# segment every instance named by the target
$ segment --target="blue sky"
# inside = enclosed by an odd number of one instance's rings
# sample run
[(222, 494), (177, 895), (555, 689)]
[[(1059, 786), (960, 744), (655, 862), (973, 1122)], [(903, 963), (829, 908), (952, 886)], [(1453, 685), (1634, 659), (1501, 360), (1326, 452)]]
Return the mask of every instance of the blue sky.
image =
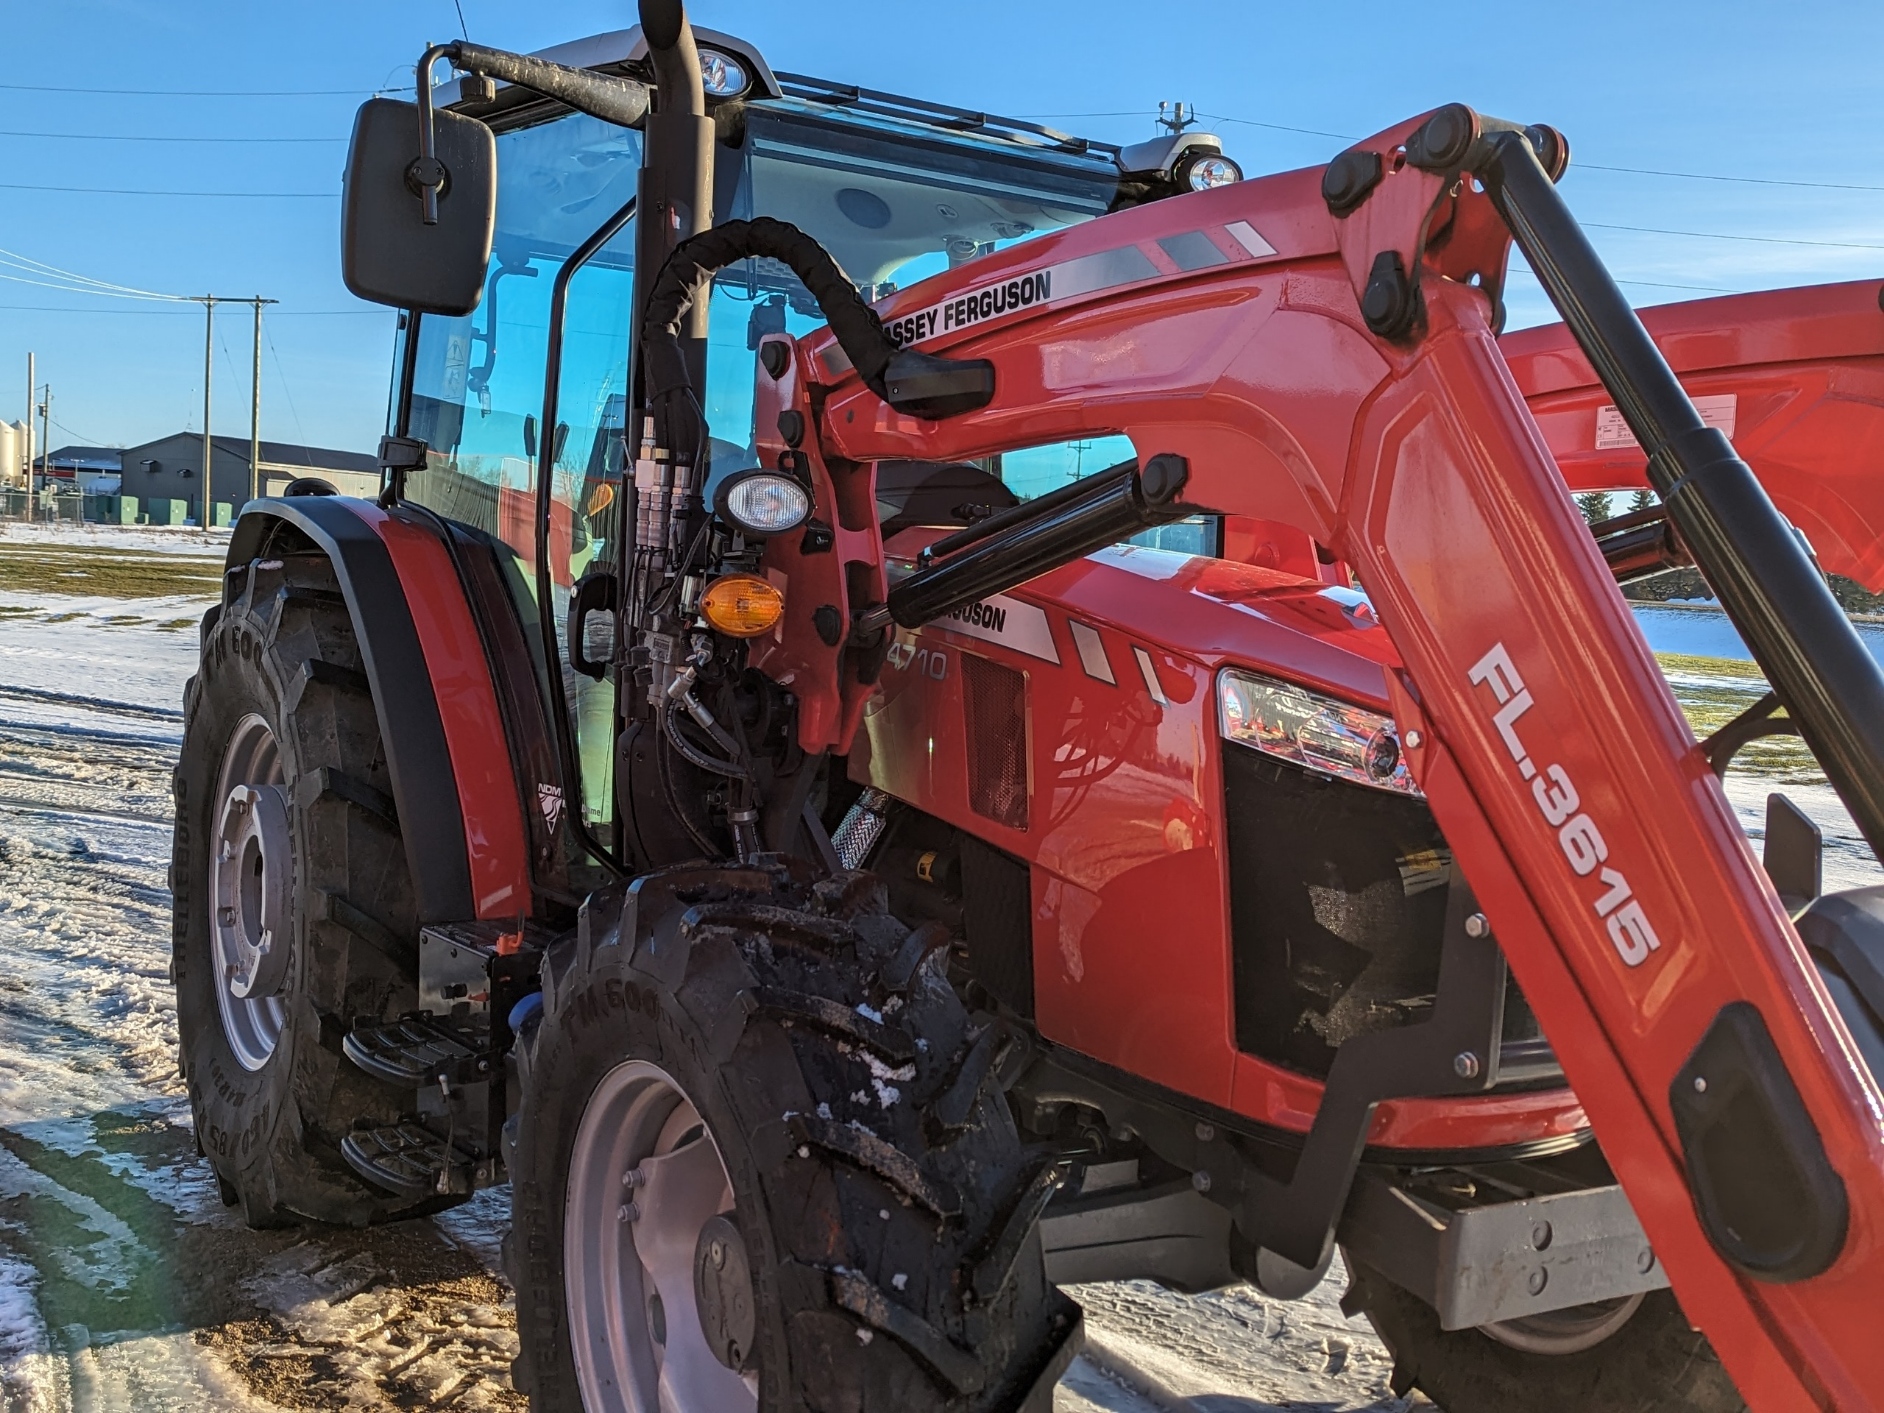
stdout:
[[(1184, 100), (1206, 115), (1250, 174), (1320, 163), (1354, 137), (1451, 99), (1569, 133), (1575, 160), (1564, 191), (1636, 303), (1884, 274), (1884, 88), (1875, 75), (1884, 15), (1878, 4), (1592, 3), (1554, 6), (1190, 3), (844, 0), (698, 0), (695, 22), (750, 38), (777, 67), (1013, 115), (1042, 116), (1094, 137), (1128, 141), (1151, 135), (1158, 100)], [(14, 0), (0, 8), (9, 61), (0, 68), (0, 249), (95, 279), (149, 291), (273, 296), (264, 351), (263, 436), (370, 450), (384, 416), (392, 317), (348, 297), (337, 274), (337, 188), (353, 106), (374, 88), (410, 83), (410, 65), (425, 41), (459, 35), (454, 0), (262, 4), (212, 0)], [(126, 444), (201, 423), (202, 312), (29, 285), (19, 267), (1, 267), (0, 419), (23, 414), (27, 350), (54, 388), (54, 440)], [(591, 0), (458, 0), (473, 39), (522, 51), (633, 23), (632, 4)], [(249, 343), (246, 307), (218, 311), (215, 430), (247, 434)], [(1515, 280), (1513, 324), (1552, 317), (1533, 284)], [(77, 189), (294, 193), (256, 198), (115, 194)], [(231, 96), (226, 90), (289, 92), (295, 96)]]

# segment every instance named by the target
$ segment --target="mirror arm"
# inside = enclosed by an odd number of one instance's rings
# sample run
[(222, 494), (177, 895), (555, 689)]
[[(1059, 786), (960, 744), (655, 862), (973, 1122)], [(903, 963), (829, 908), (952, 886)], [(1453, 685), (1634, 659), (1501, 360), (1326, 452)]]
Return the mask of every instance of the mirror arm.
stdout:
[(437, 59), (447, 56), (453, 45), (433, 45), (425, 51), (415, 68), (415, 78), (420, 129), (419, 136), (419, 156), (407, 172), (408, 185), (416, 186), (422, 205), (422, 220), (426, 226), (436, 225), (438, 221), (438, 195), (447, 175), (436, 156), (432, 77)]

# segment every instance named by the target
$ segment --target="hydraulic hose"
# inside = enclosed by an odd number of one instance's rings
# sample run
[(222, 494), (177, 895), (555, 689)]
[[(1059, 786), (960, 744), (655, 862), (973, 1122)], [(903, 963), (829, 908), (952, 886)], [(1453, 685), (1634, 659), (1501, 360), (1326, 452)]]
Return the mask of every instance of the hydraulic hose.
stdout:
[(649, 402), (693, 387), (682, 341), (682, 324), (714, 273), (746, 257), (779, 259), (793, 271), (812, 294), (838, 342), (867, 387), (899, 411), (934, 421), (985, 407), (994, 392), (994, 366), (985, 360), (953, 360), (899, 348), (889, 337), (878, 316), (834, 260), (817, 241), (792, 224), (767, 217), (728, 222), (682, 241), (665, 262), (651, 289), (643, 314), (641, 348), (643, 376)]

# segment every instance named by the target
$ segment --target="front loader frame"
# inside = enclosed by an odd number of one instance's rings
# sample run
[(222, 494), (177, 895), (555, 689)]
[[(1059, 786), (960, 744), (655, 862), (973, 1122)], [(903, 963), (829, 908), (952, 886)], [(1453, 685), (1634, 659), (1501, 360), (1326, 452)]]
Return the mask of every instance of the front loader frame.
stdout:
[[(1884, 682), (1746, 468), (1702, 422), (1574, 225), (1550, 181), (1566, 155), (1560, 139), (1448, 109), (1370, 138), (1332, 165), (1178, 199), (1037, 239), (902, 294), (884, 311), (892, 327), (936, 329), (926, 347), (992, 363), (996, 393), (984, 409), (934, 423), (898, 414), (860, 383), (829, 332), (793, 343), (761, 381), (758, 426), (765, 458), (805, 468), (837, 528), (830, 549), (777, 542), (767, 559), (792, 585), (783, 633), (755, 662), (798, 685), (803, 745), (814, 750), (849, 746), (895, 604), (872, 514), (872, 463), (897, 456), (945, 461), (1099, 432), (1126, 432), (1141, 454), (1184, 457), (1187, 503), (1296, 525), (1355, 568), (1404, 662), (1390, 689), (1409, 761), (1519, 981), (1532, 1001), (1687, 1312), (1709, 1335), (1743, 1392), (1760, 1407), (1866, 1407), (1884, 1367), (1872, 1312), (1884, 1265), (1884, 1099), (1865, 1069), (1619, 596), (1497, 351), (1495, 297), (1513, 232), (1643, 445), (1671, 516), (1869, 837), (1884, 840)], [(1776, 1252), (1736, 1245), (1728, 1211), (1762, 1195), (1781, 1216)], [(1720, 1159), (1784, 1154), (1766, 1189), (1733, 1191)], [(995, 290), (1046, 274), (1051, 296), (989, 316)], [(857, 631), (836, 644), (817, 631), (813, 611), (836, 606)]]

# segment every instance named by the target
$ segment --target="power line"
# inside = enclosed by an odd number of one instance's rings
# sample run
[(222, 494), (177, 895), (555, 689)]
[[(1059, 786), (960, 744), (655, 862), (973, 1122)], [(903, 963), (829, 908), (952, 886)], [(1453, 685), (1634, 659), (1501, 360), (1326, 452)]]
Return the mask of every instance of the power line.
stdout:
[(1884, 192), (1884, 185), (1854, 184), (1695, 173), (1660, 169), (1646, 169), (1573, 161), (1574, 169), (1625, 173), (1717, 182), (1751, 184), (1816, 189)]
[(1884, 244), (1829, 241), (1795, 238), (1785, 238), (1654, 228), (1590, 221), (1579, 223), (1588, 228), (1655, 234), (1691, 238), (1699, 238), (1769, 244), (1781, 244), (1827, 248), (1862, 250), (1884, 250)]
[[(366, 91), (355, 89), (333, 90), (164, 90), (35, 85), (0, 83), (0, 90), (28, 92), (73, 94), (96, 96), (140, 96), (226, 98), (279, 98), (343, 96), (348, 97), (370, 96)], [(378, 92), (411, 92), (411, 86), (400, 88), (386, 88)]]
[(76, 194), (101, 194), (147, 197), (266, 199), (339, 199), (340, 193), (259, 192), (253, 191), (191, 191), (81, 187), (7, 183), (0, 183), (0, 189)]
[(349, 140), (341, 136), (319, 137), (257, 137), (94, 134), (0, 130), (0, 137), (34, 139), (117, 142), (227, 144), (320, 144), (343, 143)]
[(274, 361), (279, 379), (295, 425), (297, 437), (302, 444), (306, 444), (306, 435), (298, 414), (298, 409), (292, 396), (283, 364), (272, 338), (272, 331), (265, 329), (264, 337)]
[[(1670, 169), (1649, 169), (1584, 161), (1573, 157), (1572, 169), (1578, 171), (1599, 171), (1715, 182), (1814, 189), (1884, 192), (1884, 185), (1817, 181), (1692, 172)], [(1349, 141), (1359, 140), (1356, 135), (1201, 112), (1199, 116), (1214, 122), (1224, 122), (1270, 130)], [(1140, 111), (1019, 115), (1035, 120), (1089, 119), (1150, 116)]]
[[(121, 316), (168, 315), (189, 312), (181, 308), (86, 308), (67, 306), (31, 306), (0, 304), (0, 311), (21, 312), (49, 312), (67, 314)], [(317, 317), (390, 316), (398, 311), (390, 309), (371, 308), (343, 310), (279, 310), (270, 318), (289, 317)]]
[[(0, 270), (0, 279), (54, 289), (64, 292), (161, 302), (182, 302), (186, 297), (141, 289), (101, 280), (68, 270), (0, 247), (0, 267), (7, 267), (21, 273), (7, 274)], [(36, 277), (49, 276), (50, 280)]]

